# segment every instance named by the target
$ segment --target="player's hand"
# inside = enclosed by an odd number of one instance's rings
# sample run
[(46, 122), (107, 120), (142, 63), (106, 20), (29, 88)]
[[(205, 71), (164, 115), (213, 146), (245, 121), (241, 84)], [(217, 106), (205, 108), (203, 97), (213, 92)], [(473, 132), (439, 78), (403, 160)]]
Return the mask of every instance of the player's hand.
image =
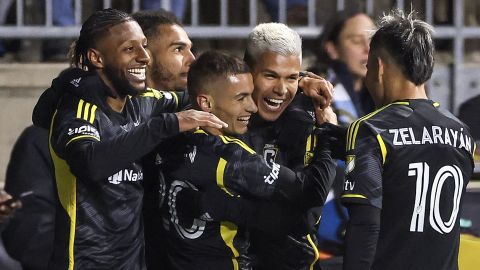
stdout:
[(0, 223), (4, 222), (5, 221), (13, 215), (16, 209), (21, 208), (21, 202), (18, 200), (12, 200), (12, 196), (4, 191), (0, 189)]
[(336, 125), (338, 125), (337, 115), (336, 115), (331, 106), (329, 106), (323, 109), (318, 106), (315, 106), (315, 111), (317, 124), (322, 125), (320, 124), (326, 123), (330, 123)]
[(211, 127), (215, 128), (220, 129), (224, 127), (228, 127), (228, 125), (217, 117), (211, 113), (191, 109), (184, 111), (178, 112), (176, 113), (179, 123), (179, 131), (182, 132), (198, 129), (200, 127)]
[(345, 160), (346, 152), (346, 139), (348, 128), (340, 126), (331, 124), (327, 122), (319, 126), (315, 131), (315, 133), (319, 142), (327, 143), (332, 152), (332, 158), (338, 159)]
[(304, 94), (308, 96), (313, 100), (314, 104), (322, 109), (326, 108), (326, 107), (330, 106), (333, 95), (333, 86), (330, 82), (319, 76), (311, 72), (306, 72), (304, 77), (303, 75), (299, 81), (299, 86), (303, 91)]

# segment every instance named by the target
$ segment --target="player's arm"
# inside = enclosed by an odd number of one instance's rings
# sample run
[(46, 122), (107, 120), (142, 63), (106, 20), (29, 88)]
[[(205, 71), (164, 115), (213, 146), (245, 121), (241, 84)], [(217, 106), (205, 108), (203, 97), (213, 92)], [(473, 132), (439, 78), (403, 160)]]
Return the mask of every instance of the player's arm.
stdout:
[[(96, 120), (90, 122), (90, 117), (86, 120), (81, 117), (77, 118), (77, 105), (73, 110), (71, 104), (66, 104), (63, 108), (61, 107), (53, 120), (53, 126), (51, 143), (57, 155), (65, 159), (69, 165), (72, 173), (78, 177), (84, 177), (92, 179), (101, 179), (110, 175), (121, 169), (133, 161), (137, 160), (152, 150), (161, 141), (178, 133), (179, 129), (177, 117), (173, 114), (164, 114), (154, 117), (125, 133), (107, 138), (101, 138), (98, 131)], [(79, 99), (75, 100), (79, 103)]]
[(364, 125), (354, 122), (349, 129), (347, 143), (346, 175), (343, 188), (344, 192), (341, 198), (343, 204), (347, 207), (350, 217), (347, 225), (346, 236), (346, 246), (343, 269), (348, 270), (353, 269), (357, 270), (370, 269), (374, 259), (377, 241), (380, 228), (380, 216), (382, 205), (382, 181), (383, 163), (386, 156), (385, 148), (382, 150), (379, 144), (379, 138)]
[[(328, 190), (327, 183), (331, 183), (331, 179), (333, 179), (335, 174), (335, 166), (328, 148), (323, 148), (319, 147), (315, 152), (311, 163), (307, 166), (299, 171), (294, 171), (285, 166), (274, 163), (271, 165), (267, 164), (263, 157), (253, 152), (249, 152), (243, 151), (234, 155), (229, 156), (224, 154), (234, 150), (223, 149), (221, 154), (228, 160), (226, 167), (226, 172), (225, 187), (258, 198), (269, 198), (273, 197), (296, 204), (302, 202), (306, 193), (310, 193), (312, 189), (316, 191), (318, 196), (312, 204), (318, 204), (318, 200), (323, 201), (322, 194), (327, 194), (323, 190)], [(230, 144), (223, 147), (228, 148)]]

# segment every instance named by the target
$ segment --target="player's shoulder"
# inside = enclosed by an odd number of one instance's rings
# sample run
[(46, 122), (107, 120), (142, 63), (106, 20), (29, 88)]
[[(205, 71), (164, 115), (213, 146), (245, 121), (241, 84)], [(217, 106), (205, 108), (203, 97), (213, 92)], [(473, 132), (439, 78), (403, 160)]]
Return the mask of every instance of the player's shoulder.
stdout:
[(356, 120), (350, 124), (349, 129), (353, 130), (366, 129), (377, 130), (381, 130), (395, 125), (401, 122), (405, 119), (411, 116), (413, 109), (408, 105), (410, 105), (408, 101), (397, 101), (399, 102), (394, 102), (380, 108)]
[(242, 156), (255, 154), (255, 151), (244, 141), (240, 137), (236, 137), (225, 135), (212, 135), (201, 129), (199, 129), (188, 136), (188, 142), (197, 146), (202, 150), (213, 153), (216, 155), (221, 156), (226, 158), (230, 158)]
[(164, 99), (169, 100), (173, 100), (178, 99), (177, 94), (173, 91), (165, 91), (159, 90), (152, 88), (148, 87), (137, 96), (142, 99), (145, 98)]

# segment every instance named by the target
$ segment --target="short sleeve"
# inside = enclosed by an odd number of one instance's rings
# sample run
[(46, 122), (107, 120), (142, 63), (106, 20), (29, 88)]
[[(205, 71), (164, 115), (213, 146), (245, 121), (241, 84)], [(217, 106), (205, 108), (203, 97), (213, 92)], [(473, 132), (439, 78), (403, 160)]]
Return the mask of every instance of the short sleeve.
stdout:
[(370, 205), (382, 209), (382, 174), (383, 170), (382, 163), (382, 156), (379, 144), (375, 134), (364, 125), (360, 125), (356, 132), (351, 130), (353, 123), (349, 131), (349, 137), (347, 140), (347, 149), (345, 175), (345, 179), (343, 185), (343, 194), (341, 198), (343, 204), (348, 204), (353, 203)]

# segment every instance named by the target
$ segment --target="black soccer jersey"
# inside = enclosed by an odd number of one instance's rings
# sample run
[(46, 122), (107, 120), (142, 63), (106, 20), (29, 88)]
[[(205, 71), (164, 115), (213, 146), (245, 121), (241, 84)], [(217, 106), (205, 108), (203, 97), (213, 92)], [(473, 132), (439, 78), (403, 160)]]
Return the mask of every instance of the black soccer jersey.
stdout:
[(439, 109), (438, 104), (428, 100), (405, 100), (392, 103), (352, 123), (348, 130), (347, 139), (346, 176), (342, 198), (343, 204), (367, 204), (381, 209), (380, 231), (372, 269), (398, 269), (421, 270), (458, 269), (457, 261), (459, 238), (459, 211), (462, 205), (462, 195), (471, 176), (473, 168), (472, 154), (475, 146), (467, 127), (447, 111)]
[[(153, 149), (163, 139), (178, 133), (178, 121), (175, 115), (162, 112), (171, 112), (177, 109), (178, 100), (173, 93), (164, 93), (150, 89), (136, 97), (128, 97), (122, 113), (114, 112), (105, 101), (110, 90), (97, 75), (78, 78), (70, 83), (74, 91), (65, 91), (53, 119), (50, 134), (50, 148), (54, 164), (58, 195), (61, 205), (57, 211), (55, 247), (50, 269), (144, 269), (143, 226), (141, 216), (143, 188), (141, 183), (143, 179), (142, 167), (139, 161), (141, 157)], [(81, 97), (72, 94), (84, 93)]]
[[(176, 203), (176, 195), (187, 187), (202, 190), (216, 185), (232, 196), (243, 196), (256, 199), (273, 199), (298, 201), (309, 185), (302, 173), (295, 173), (289, 169), (274, 162), (269, 164), (259, 155), (242, 141), (234, 137), (209, 135), (200, 129), (193, 134), (189, 135), (184, 145), (183, 158), (179, 160), (170, 155), (166, 156), (163, 169), (168, 187), (168, 196), (163, 205), (164, 209), (163, 214), (166, 233), (165, 238), (170, 269), (247, 269), (249, 261), (243, 261), (248, 244), (244, 228), (239, 228), (231, 222), (220, 222), (208, 221), (208, 217), (184, 220), (176, 213), (183, 212)], [(312, 162), (305, 172), (322, 171), (322, 167), (314, 154)]]
[[(276, 162), (293, 170), (300, 170), (310, 163), (314, 150), (318, 143), (314, 132), (316, 120), (311, 99), (302, 93), (298, 93), (293, 101), (279, 119), (273, 122), (266, 122), (256, 116), (249, 127), (247, 135), (249, 143), (258, 153), (262, 153), (267, 162)], [(280, 237), (271, 235), (258, 231), (252, 231), (251, 238), (253, 252), (257, 259), (258, 269), (318, 269), (317, 262), (319, 255), (316, 243), (316, 229), (320, 218), (322, 207), (334, 178), (335, 164), (331, 158), (325, 164), (325, 171), (331, 171), (318, 178), (317, 182), (322, 184), (317, 186), (315, 198), (305, 198), (312, 201), (315, 207), (308, 210), (299, 224), (299, 230), (295, 236), (287, 235)], [(305, 209), (298, 208), (302, 213)]]

